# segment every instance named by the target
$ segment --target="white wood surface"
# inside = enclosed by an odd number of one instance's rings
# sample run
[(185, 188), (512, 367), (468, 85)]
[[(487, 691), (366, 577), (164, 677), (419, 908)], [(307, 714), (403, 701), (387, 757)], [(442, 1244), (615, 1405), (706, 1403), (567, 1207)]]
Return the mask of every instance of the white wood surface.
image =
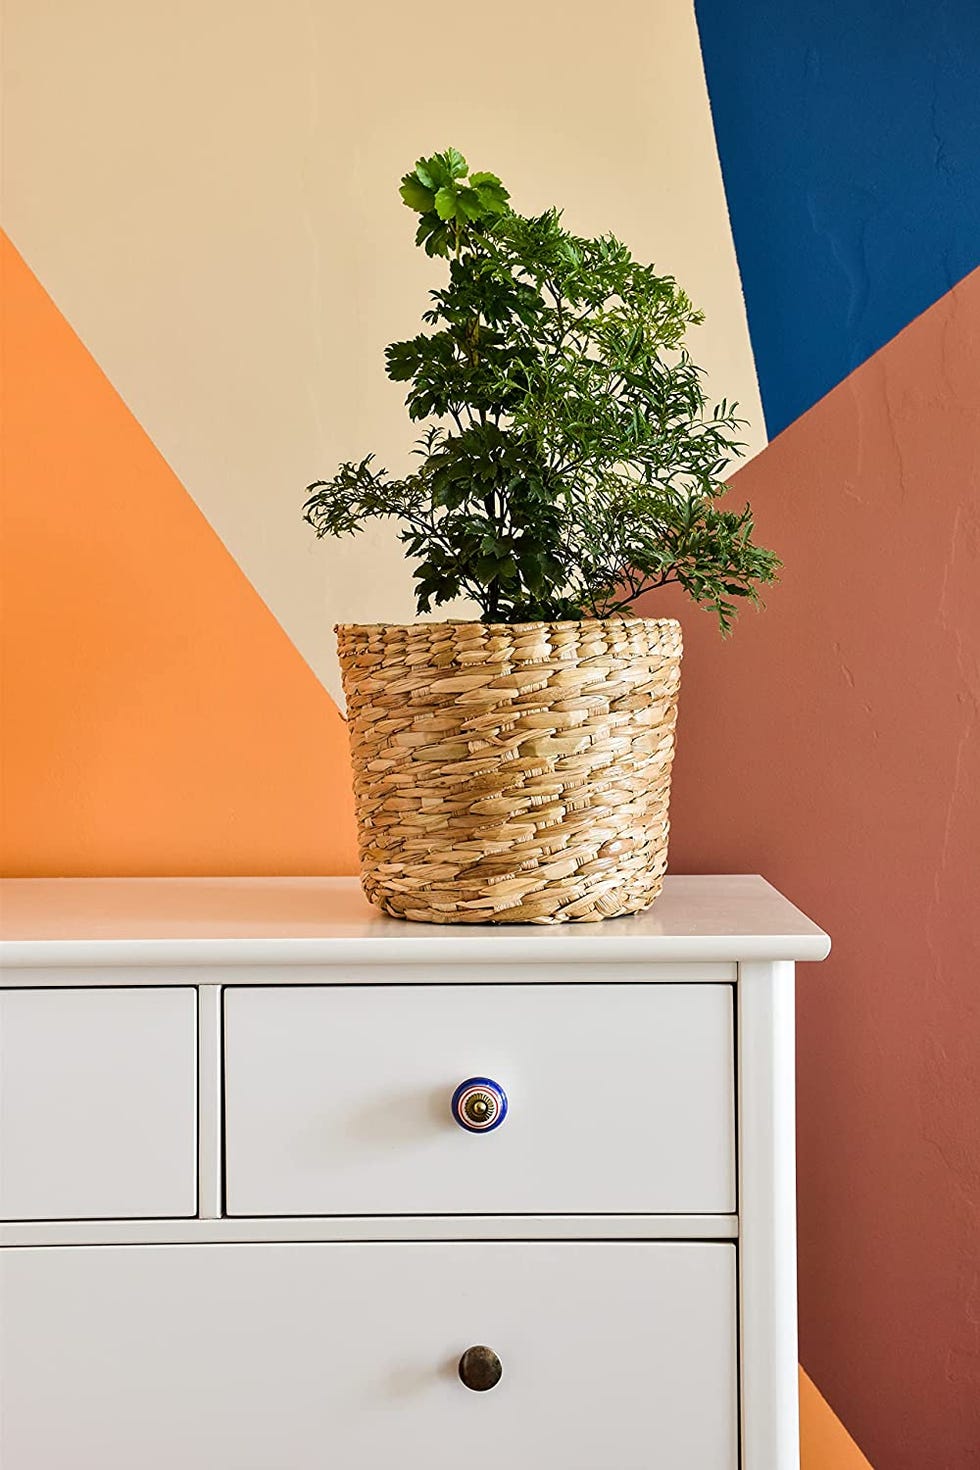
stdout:
[[(733, 989), (719, 985), (521, 986), (230, 988), (225, 993), (226, 1180), (229, 1215), (489, 1213), (732, 1213), (735, 1205)], [(473, 1074), (492, 1077), (506, 1089), (510, 1109), (500, 1128), (484, 1135), (467, 1133), (452, 1120), (449, 1103), (456, 1085)]]
[(199, 1073), (198, 1146), (198, 1215), (203, 1219), (216, 1219), (221, 1216), (223, 1204), (223, 1086), (222, 1063), (222, 992), (220, 986), (204, 985), (198, 990), (198, 1069)]
[[(7, 880), (0, 888), (0, 1215), (0, 1426), (2, 1470), (310, 1470), (310, 1466), (561, 1470), (798, 1470), (793, 959), (822, 959), (830, 940), (759, 877), (673, 878), (647, 914), (594, 926), (442, 928), (391, 921), (367, 907), (354, 880)], [(474, 1072), (498, 1077), (512, 1104), (501, 1130), (467, 1136), (448, 1117), (452, 1087)], [(470, 1394), (455, 1380), (455, 1358), (470, 1342), (490, 1339), (505, 1360), (505, 1381), (489, 1395)], [(225, 996), (229, 1017), (231, 1206), (243, 1214), (224, 1218), (222, 1083)], [(738, 1258), (740, 1363), (735, 1358), (735, 1254)], [(733, 1094), (738, 1080), (737, 1200)]]
[[(307, 1470), (320, 1465), (345, 1470), (546, 1470), (737, 1470), (735, 1251), (731, 1245), (528, 1243), (103, 1248), (7, 1251), (2, 1258), (3, 1340), (0, 1464), (10, 1470), (210, 1470)], [(459, 1354), (477, 1342), (495, 1348), (504, 1376), (489, 1393), (472, 1393), (457, 1380)]]
[(470, 1215), (199, 1218), (119, 1221), (37, 1221), (0, 1224), (0, 1247), (21, 1246), (199, 1244), (324, 1241), (350, 1241), (607, 1240), (678, 1240), (735, 1241), (739, 1233), (736, 1215), (567, 1215)]
[(23, 967), (222, 965), (361, 965), (558, 964), (573, 967), (606, 963), (730, 962), (773, 959), (822, 959), (830, 948), (826, 935), (759, 876), (668, 877), (661, 897), (642, 915), (594, 924), (481, 926), (433, 926), (390, 919), (368, 906), (355, 879), (123, 879), (6, 880), (0, 891), (0, 963), (9, 973)]
[(738, 989), (740, 1296), (742, 1470), (799, 1470), (799, 1446), (796, 1242), (794, 965), (790, 963), (741, 965)]
[(351, 962), (305, 964), (292, 959), (268, 964), (171, 963), (83, 965), (7, 966), (0, 974), (0, 988), (46, 987), (69, 988), (91, 983), (94, 974), (100, 986), (184, 985), (190, 976), (195, 983), (216, 986), (328, 985), (338, 983), (365, 986), (465, 984), (470, 985), (518, 985), (532, 981), (537, 984), (606, 983), (666, 984), (702, 982), (736, 984), (738, 969), (736, 962), (604, 963), (597, 962), (581, 965), (546, 963), (475, 964), (393, 963), (361, 965)]
[(0, 996), (0, 1218), (39, 1219), (193, 1215), (196, 1209), (197, 1053), (196, 991), (186, 987), (165, 989), (6, 990)]

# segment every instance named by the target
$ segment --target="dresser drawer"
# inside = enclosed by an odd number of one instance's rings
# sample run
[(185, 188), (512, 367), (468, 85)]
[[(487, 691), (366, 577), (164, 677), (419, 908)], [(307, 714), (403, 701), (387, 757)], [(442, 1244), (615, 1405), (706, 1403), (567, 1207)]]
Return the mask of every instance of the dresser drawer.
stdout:
[[(477, 1242), (420, 1244), (316, 1244), (21, 1250), (6, 1252), (0, 1270), (9, 1353), (0, 1392), (0, 1459), (6, 1470), (67, 1470), (67, 1466), (151, 1470), (306, 1470), (319, 1465), (345, 1470), (550, 1470), (737, 1470), (737, 1404), (735, 1249), (727, 1244)], [(459, 1380), (458, 1359), (473, 1345), (489, 1346), (499, 1358), (503, 1376), (488, 1392), (471, 1391)]]
[(0, 1217), (7, 1219), (63, 1219), (188, 1216), (196, 1211), (197, 1045), (196, 991), (189, 987), (172, 988), (11, 989), (0, 992)]
[[(735, 1209), (733, 990), (722, 984), (586, 984), (240, 987), (225, 992), (226, 1162), (228, 1212), (237, 1215), (492, 1213), (732, 1213)], [(453, 1120), (450, 1103), (459, 1084), (471, 1076), (492, 1079), (503, 1088), (508, 1108), (501, 1124), (485, 1132), (467, 1132)]]

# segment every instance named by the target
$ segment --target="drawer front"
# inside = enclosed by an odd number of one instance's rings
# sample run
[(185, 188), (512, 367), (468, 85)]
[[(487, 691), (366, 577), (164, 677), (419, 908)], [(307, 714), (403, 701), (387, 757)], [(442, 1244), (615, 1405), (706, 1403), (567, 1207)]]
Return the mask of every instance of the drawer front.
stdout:
[(197, 1045), (196, 992), (191, 988), (24, 989), (0, 991), (0, 1218), (42, 1219), (189, 1216), (196, 1211)]
[[(371, 1470), (397, 1465), (408, 1470), (655, 1470), (737, 1470), (735, 1249), (725, 1244), (497, 1243), (262, 1245), (8, 1250), (2, 1264), (5, 1360), (0, 1389), (0, 1462), (9, 1470), (98, 1465), (99, 1470), (215, 1470), (308, 1470), (315, 1465)], [(471, 1391), (459, 1380), (458, 1359), (472, 1345), (488, 1345), (499, 1358), (503, 1376), (488, 1392)]]
[[(733, 991), (728, 985), (621, 984), (529, 985), (363, 987), (239, 987), (225, 992), (227, 1204), (234, 1215), (472, 1213), (733, 1213), (735, 1206)], [(452, 1119), (451, 1100), (459, 1084), (473, 1076), (499, 1082), (508, 1103), (502, 1123), (486, 1132), (467, 1132)]]

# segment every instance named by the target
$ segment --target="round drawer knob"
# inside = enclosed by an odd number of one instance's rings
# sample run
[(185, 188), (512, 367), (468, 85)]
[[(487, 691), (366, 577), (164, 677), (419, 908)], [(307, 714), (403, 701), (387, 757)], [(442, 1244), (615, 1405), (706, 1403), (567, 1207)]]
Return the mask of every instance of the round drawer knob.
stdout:
[(464, 1352), (459, 1361), (458, 1370), (460, 1379), (467, 1388), (477, 1392), (483, 1392), (493, 1388), (499, 1381), (502, 1375), (502, 1365), (496, 1353), (489, 1346), (477, 1345), (469, 1348)]
[(464, 1129), (471, 1132), (488, 1132), (499, 1126), (506, 1116), (508, 1107), (506, 1094), (500, 1084), (486, 1077), (472, 1077), (461, 1083), (454, 1092), (451, 1105), (452, 1114), (456, 1122)]

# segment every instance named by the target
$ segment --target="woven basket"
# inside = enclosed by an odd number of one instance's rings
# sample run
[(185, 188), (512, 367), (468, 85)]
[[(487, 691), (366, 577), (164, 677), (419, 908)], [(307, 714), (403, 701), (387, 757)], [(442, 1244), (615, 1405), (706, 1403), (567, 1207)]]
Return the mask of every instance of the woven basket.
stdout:
[(444, 623), (340, 626), (336, 629), (348, 712), (363, 885), (367, 898), (392, 916), (441, 923), (587, 921), (635, 912), (649, 905), (661, 890), (667, 859), (668, 807), (681, 653), (681, 629), (676, 621), (633, 619), (518, 624)]

